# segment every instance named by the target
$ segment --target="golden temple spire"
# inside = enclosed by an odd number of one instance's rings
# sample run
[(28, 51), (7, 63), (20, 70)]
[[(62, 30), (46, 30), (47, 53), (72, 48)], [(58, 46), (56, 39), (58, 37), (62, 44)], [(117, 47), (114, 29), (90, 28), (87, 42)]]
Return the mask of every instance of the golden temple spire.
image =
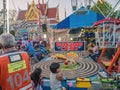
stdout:
[(27, 20), (38, 20), (38, 10), (36, 5), (34, 1), (34, 0), (32, 2), (32, 3), (29, 8), (28, 13), (27, 11), (25, 17), (26, 19)]

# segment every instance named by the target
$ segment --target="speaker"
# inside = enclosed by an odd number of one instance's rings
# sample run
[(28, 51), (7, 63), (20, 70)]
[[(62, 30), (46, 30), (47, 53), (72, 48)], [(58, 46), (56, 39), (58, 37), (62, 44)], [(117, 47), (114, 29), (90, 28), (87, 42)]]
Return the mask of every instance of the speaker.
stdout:
[(46, 24), (42, 24), (42, 28), (43, 32), (46, 32), (47, 31), (47, 27)]

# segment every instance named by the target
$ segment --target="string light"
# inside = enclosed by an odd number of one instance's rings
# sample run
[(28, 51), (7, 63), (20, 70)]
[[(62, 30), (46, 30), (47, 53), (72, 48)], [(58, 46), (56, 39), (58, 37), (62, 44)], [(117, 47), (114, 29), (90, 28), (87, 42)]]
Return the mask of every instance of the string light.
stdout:
[(47, 35), (45, 33), (43, 37), (46, 39), (47, 37)]
[(70, 40), (72, 41), (73, 39), (71, 36)]
[(61, 41), (61, 37), (59, 37), (58, 40)]

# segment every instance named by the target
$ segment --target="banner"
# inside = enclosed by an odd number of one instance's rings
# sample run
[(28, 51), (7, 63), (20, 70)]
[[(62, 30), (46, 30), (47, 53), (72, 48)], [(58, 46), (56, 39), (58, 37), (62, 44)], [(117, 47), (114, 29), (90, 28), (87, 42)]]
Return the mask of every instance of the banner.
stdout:
[(85, 42), (55, 42), (54, 47), (56, 52), (57, 51), (84, 51), (85, 49)]

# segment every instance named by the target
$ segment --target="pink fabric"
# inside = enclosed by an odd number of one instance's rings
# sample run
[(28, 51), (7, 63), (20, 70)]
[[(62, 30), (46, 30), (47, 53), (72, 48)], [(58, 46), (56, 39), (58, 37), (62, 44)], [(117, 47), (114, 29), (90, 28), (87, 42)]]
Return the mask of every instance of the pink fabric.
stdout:
[(74, 86), (73, 85), (73, 83), (69, 82), (68, 85), (70, 87)]

